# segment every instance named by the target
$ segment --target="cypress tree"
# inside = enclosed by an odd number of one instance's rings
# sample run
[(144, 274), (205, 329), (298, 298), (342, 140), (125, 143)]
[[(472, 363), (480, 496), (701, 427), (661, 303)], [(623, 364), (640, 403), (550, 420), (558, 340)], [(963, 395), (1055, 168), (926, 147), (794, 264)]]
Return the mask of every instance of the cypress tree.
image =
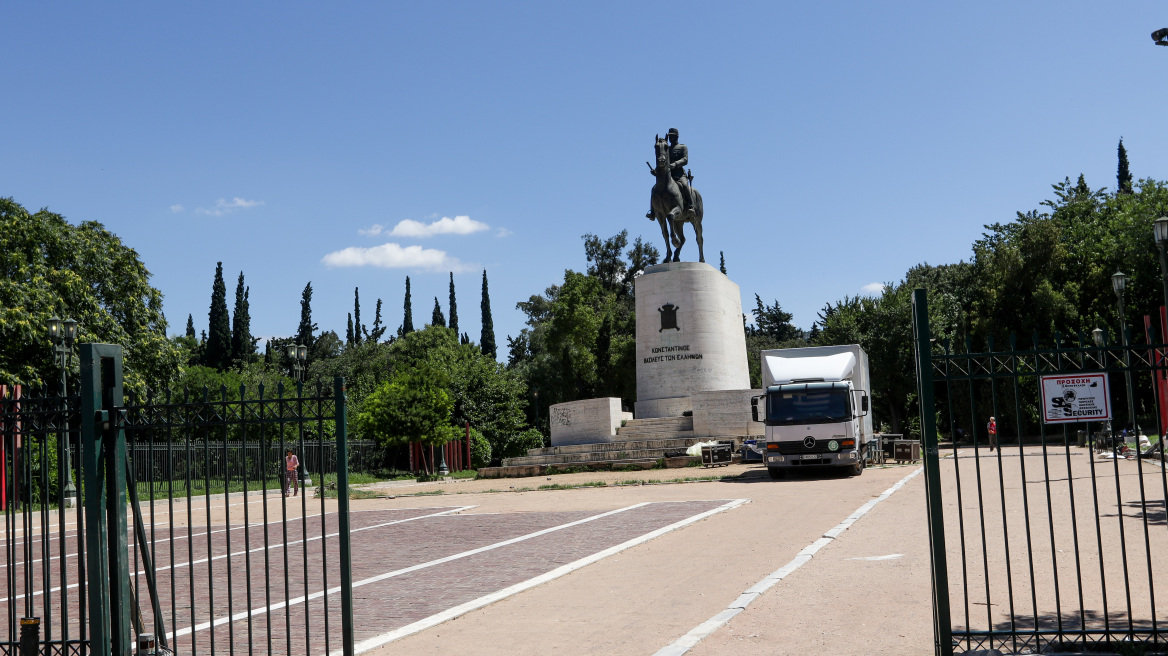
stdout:
[(1132, 194), (1132, 176), (1129, 169), (1129, 164), (1126, 150), (1121, 137), (1118, 147), (1117, 193), (1122, 194)]
[(312, 322), (311, 310), (312, 288), (310, 280), (302, 292), (301, 309), (301, 319), (295, 336), (297, 345), (303, 345), (311, 349), (315, 341), (314, 333), (318, 326)]
[(349, 345), (354, 344), (354, 337), (353, 318), (351, 312), (347, 316), (347, 321), (346, 344)]
[(398, 337), (403, 336), (414, 331), (412, 316), (411, 295), (410, 280), (407, 275), (405, 285), (406, 289), (405, 292), (403, 316), (403, 321), (398, 330)]
[(485, 269), (483, 274), (481, 308), (482, 318), (482, 324), (480, 342), (480, 348), (483, 353), (493, 359), (497, 358), (497, 348), (495, 340), (488, 288), (488, 281)]
[(374, 342), (378, 342), (387, 328), (382, 324), (381, 310), (382, 306), (382, 301), (379, 297), (376, 304), (375, 319), (372, 330), (366, 335), (367, 339)]
[(222, 262), (218, 262), (214, 279), (212, 297), (209, 312), (208, 336), (205, 354), (205, 365), (224, 371), (231, 363), (231, 348), (232, 334), (226, 302), (226, 290), (222, 272)]
[(432, 312), (431, 325), (446, 327), (446, 320), (439, 303), (437, 297), (434, 297), (434, 307)]
[(367, 332), (362, 325), (360, 319), (360, 312), (359, 289), (355, 287), (354, 294), (354, 310), (352, 318), (353, 322), (353, 343), (360, 343), (362, 340), (362, 332)]
[(721, 251), (719, 251), (720, 259), (720, 264), (719, 269), (722, 274), (725, 275), (727, 274), (724, 257), (724, 253)]
[(188, 320), (186, 328), (186, 337), (194, 339), (197, 339), (197, 334), (193, 322), (193, 316), (190, 314), (188, 314)]
[(457, 334), (459, 330), (455, 292), (455, 288), (453, 278), (453, 272), (450, 273), (449, 290), (449, 327)]
[(234, 315), (232, 325), (231, 359), (243, 363), (249, 362), (255, 351), (255, 346), (250, 330), (249, 293), (249, 288), (244, 286), (244, 275), (241, 270), (237, 284)]

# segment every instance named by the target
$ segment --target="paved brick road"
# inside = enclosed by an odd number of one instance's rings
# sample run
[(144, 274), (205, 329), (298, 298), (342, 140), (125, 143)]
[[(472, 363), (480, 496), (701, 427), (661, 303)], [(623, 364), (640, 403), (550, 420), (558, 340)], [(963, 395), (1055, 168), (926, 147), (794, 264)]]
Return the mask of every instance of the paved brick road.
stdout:
[[(460, 506), (364, 511), (351, 514), (356, 638), (359, 642), (377, 637), (656, 530), (724, 505), (725, 500), (641, 503), (610, 511), (519, 512), (496, 514), (458, 514)], [(339, 647), (340, 610), (337, 517), (334, 513), (282, 520), (279, 511), (272, 513), (265, 528), (260, 513), (252, 511), (249, 526), (242, 523), (241, 513), (233, 512), (230, 523), (175, 527), (172, 560), (169, 524), (156, 527), (155, 555), (163, 609), (172, 642), (180, 653), (274, 653), (320, 654)], [(15, 595), (5, 594), (0, 606), (4, 624), (26, 612), (20, 552), (0, 574), (0, 591), (8, 591), (8, 570), (16, 572)], [(76, 532), (66, 531), (71, 638), (78, 632)], [(42, 566), (38, 561), (32, 597), (37, 614), (43, 614)], [(59, 587), (58, 541), (50, 541), (51, 586)], [(50, 590), (51, 617), (60, 617), (61, 592)], [(135, 579), (145, 598), (146, 580), (140, 576)], [(36, 539), (34, 559), (40, 559), (40, 541)], [(144, 607), (148, 631), (153, 615)], [(131, 549), (132, 565), (138, 555)]]

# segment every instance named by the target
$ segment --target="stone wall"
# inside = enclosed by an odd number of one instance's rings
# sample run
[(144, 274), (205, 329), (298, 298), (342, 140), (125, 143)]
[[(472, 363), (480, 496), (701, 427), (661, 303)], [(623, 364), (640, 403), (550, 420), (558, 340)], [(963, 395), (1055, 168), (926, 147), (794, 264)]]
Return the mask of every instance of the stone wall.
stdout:
[(605, 397), (564, 403), (553, 405), (549, 408), (549, 416), (552, 446), (613, 442), (623, 419), (629, 416), (621, 411), (621, 398)]
[(741, 390), (729, 390), (696, 392), (692, 395), (693, 415), (693, 428), (695, 437), (760, 437), (764, 435), (764, 426), (762, 422), (754, 422), (751, 418), (750, 398), (763, 394), (763, 389), (743, 389)]

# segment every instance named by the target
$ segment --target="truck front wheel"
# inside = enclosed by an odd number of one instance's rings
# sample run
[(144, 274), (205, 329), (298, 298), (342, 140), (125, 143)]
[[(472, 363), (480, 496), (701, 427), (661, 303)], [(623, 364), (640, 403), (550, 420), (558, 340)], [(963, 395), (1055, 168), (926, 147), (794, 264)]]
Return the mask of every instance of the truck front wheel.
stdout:
[(782, 468), (768, 467), (767, 471), (771, 479), (776, 480), (780, 480), (785, 478), (785, 472)]
[(864, 468), (863, 462), (860, 462), (847, 468), (848, 476), (857, 476), (861, 475)]

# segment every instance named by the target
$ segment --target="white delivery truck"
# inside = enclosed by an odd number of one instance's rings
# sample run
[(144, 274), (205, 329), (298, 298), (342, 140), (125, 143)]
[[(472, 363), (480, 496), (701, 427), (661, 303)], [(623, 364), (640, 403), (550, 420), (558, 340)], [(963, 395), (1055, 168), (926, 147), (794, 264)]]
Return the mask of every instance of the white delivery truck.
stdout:
[(753, 420), (765, 423), (765, 463), (772, 478), (778, 479), (793, 468), (814, 467), (845, 467), (850, 475), (862, 474), (868, 441), (873, 435), (872, 419), (869, 410), (870, 380), (867, 355), (859, 345), (830, 346), (765, 350), (761, 352), (762, 381), (765, 395), (751, 398)]

